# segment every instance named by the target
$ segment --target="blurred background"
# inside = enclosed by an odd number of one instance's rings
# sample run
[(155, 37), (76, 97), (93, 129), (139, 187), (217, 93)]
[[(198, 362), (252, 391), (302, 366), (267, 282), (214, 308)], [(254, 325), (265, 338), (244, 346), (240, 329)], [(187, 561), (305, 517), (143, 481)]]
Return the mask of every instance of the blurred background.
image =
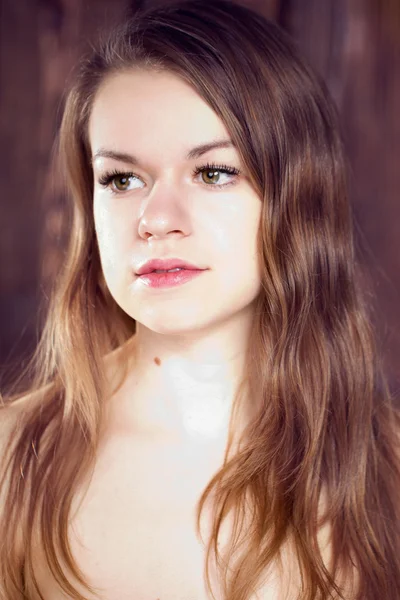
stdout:
[[(53, 167), (53, 146), (60, 120), (66, 88), (75, 63), (97, 37), (120, 19), (128, 7), (164, 4), (169, 1), (85, 0), (0, 0), (0, 366), (0, 390), (10, 382), (32, 354), (41, 331), (49, 290), (63, 259), (66, 235), (63, 213), (64, 200), (60, 183)], [(381, 354), (393, 393), (398, 393), (400, 380), (400, 118), (400, 0), (241, 0), (241, 4), (247, 5), (277, 22), (294, 37), (303, 55), (325, 79), (340, 111), (345, 143), (351, 167), (350, 177), (351, 201), (355, 218), (358, 262), (367, 270), (359, 284), (371, 288), (366, 300), (374, 307), (373, 318)]]

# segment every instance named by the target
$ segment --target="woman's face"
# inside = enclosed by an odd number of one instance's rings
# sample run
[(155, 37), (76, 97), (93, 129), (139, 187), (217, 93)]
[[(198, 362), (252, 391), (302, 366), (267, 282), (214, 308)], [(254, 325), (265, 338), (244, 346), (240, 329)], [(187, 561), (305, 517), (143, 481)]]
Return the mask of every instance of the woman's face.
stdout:
[[(140, 323), (158, 333), (181, 332), (203, 328), (251, 314), (251, 307), (260, 290), (256, 243), (261, 211), (261, 201), (252, 187), (235, 148), (231, 145), (208, 150), (196, 148), (217, 142), (229, 142), (229, 134), (219, 117), (188, 84), (170, 72), (157, 73), (137, 70), (110, 76), (103, 84), (96, 97), (89, 124), (89, 135), (93, 158), (94, 182), (94, 218), (103, 272), (110, 293), (123, 310)], [(205, 270), (196, 277), (178, 286), (157, 288), (151, 287), (134, 273), (143, 262), (157, 258), (180, 258)]]

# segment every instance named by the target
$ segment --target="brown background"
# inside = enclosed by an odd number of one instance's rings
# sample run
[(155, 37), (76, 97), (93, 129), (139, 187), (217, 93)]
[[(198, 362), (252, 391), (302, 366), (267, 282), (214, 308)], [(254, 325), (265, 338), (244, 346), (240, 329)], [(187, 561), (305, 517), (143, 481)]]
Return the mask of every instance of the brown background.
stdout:
[[(52, 164), (52, 149), (61, 114), (62, 100), (72, 67), (99, 32), (115, 23), (131, 3), (127, 0), (1, 0), (0, 29), (0, 384), (5, 385), (18, 371), (35, 346), (41, 327), (48, 289), (62, 260), (66, 230), (62, 214), (63, 198)], [(358, 259), (367, 266), (376, 308), (375, 319), (380, 348), (392, 391), (397, 392), (400, 380), (400, 241), (400, 209), (399, 205), (400, 169), (400, 0), (241, 0), (246, 4), (275, 20), (292, 34), (302, 52), (326, 80), (340, 111), (351, 168), (351, 201), (354, 208)]]

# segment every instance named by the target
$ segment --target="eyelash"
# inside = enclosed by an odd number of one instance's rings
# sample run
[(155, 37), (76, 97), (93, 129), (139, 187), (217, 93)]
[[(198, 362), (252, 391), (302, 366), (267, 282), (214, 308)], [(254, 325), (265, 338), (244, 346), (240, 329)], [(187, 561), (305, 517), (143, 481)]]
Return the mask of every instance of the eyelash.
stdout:
[[(228, 166), (223, 164), (208, 163), (202, 166), (195, 167), (192, 172), (192, 176), (196, 176), (204, 171), (219, 171), (220, 173), (224, 173), (232, 175), (240, 175), (240, 172), (237, 168)], [(128, 178), (133, 177), (140, 179), (139, 177), (132, 172), (124, 172), (114, 169), (114, 170), (106, 172), (99, 178), (99, 184), (105, 188), (109, 187), (112, 181), (118, 177), (124, 177)], [(233, 184), (233, 181), (225, 184), (203, 184), (206, 186), (215, 189), (215, 188), (220, 189)], [(125, 191), (117, 191), (111, 188), (111, 192), (114, 194), (121, 194)]]

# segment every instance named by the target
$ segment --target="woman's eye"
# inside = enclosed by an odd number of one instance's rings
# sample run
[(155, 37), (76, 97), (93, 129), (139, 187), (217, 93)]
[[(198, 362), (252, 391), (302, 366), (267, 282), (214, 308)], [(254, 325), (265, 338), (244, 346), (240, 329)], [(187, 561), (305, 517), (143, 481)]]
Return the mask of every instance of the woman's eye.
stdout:
[(209, 164), (195, 168), (193, 175), (200, 175), (202, 183), (204, 183), (210, 187), (221, 188), (235, 183), (234, 178), (241, 173), (238, 169), (224, 165)]
[(126, 191), (127, 187), (129, 184), (131, 178), (130, 176), (120, 175), (122, 176), (118, 176), (113, 179), (113, 182), (116, 188), (120, 191)]
[(208, 184), (210, 183), (217, 184), (215, 183), (220, 183), (221, 173), (220, 171), (216, 170), (205, 170), (207, 171), (202, 171), (202, 178), (204, 182)]
[[(208, 164), (202, 166), (196, 167), (193, 172), (193, 176), (201, 176), (201, 182), (211, 188), (215, 188), (219, 189), (235, 183), (235, 177), (241, 173), (237, 168), (224, 165)], [(143, 182), (138, 176), (131, 172), (121, 172), (114, 170), (103, 174), (99, 179), (99, 184), (105, 188), (110, 188), (111, 193), (117, 194), (143, 187)]]
[(136, 185), (129, 187), (129, 183), (136, 183), (141, 181), (137, 176), (132, 173), (125, 173), (114, 171), (105, 173), (99, 178), (99, 184), (106, 188), (111, 187), (111, 191), (115, 193), (128, 191), (141, 186)]

